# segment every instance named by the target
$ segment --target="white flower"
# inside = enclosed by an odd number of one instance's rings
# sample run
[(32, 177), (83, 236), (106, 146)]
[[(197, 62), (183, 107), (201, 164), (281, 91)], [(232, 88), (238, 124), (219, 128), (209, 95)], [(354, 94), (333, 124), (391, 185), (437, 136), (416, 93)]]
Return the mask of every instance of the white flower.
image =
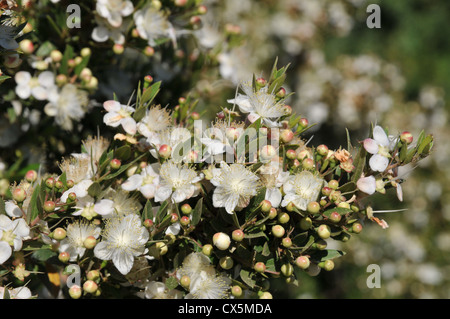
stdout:
[(166, 162), (161, 165), (160, 172), (160, 185), (155, 194), (155, 202), (161, 202), (171, 198), (172, 203), (179, 203), (195, 195), (197, 189), (195, 183), (201, 180), (196, 171), (184, 165), (178, 164), (171, 162)]
[(231, 279), (224, 275), (218, 275), (209, 273), (205, 271), (201, 271), (198, 275), (191, 279), (189, 290), (189, 294), (184, 298), (189, 299), (224, 299), (230, 297), (228, 292), (230, 288)]
[(137, 125), (137, 129), (139, 133), (146, 137), (149, 144), (156, 144), (160, 143), (158, 133), (166, 129), (170, 126), (172, 121), (170, 113), (165, 109), (161, 109), (160, 105), (155, 107), (151, 107), (146, 113), (146, 114)]
[(17, 251), (21, 250), (23, 243), (23, 239), (27, 238), (30, 233), (30, 229), (23, 218), (18, 218), (13, 221), (4, 215), (0, 215), (0, 264), (2, 264), (9, 259), (12, 254), (12, 250)]
[(373, 154), (369, 160), (369, 164), (370, 168), (374, 171), (384, 172), (387, 167), (389, 163), (390, 154), (389, 153), (390, 141), (383, 128), (379, 126), (375, 126), (373, 133), (373, 138), (368, 138), (364, 140), (364, 146), (365, 150), (371, 154)]
[(175, 35), (175, 31), (173, 27), (170, 23), (167, 18), (162, 11), (154, 7), (150, 4), (139, 10), (135, 12), (133, 17), (135, 22), (136, 28), (141, 38), (147, 40), (150, 46), (157, 46), (156, 40), (161, 38), (165, 38), (170, 37), (174, 43), (176, 39)]
[(251, 197), (256, 195), (259, 185), (259, 178), (242, 164), (233, 164), (229, 165), (224, 162), (220, 162), (221, 169), (213, 169), (213, 177), (210, 182), (216, 187), (213, 194), (213, 203), (214, 207), (224, 207), (229, 214), (232, 214), (237, 207), (242, 208), (248, 205)]
[(375, 193), (377, 187), (376, 182), (376, 180), (374, 176), (368, 176), (366, 177), (361, 177), (357, 182), (357, 188), (361, 191), (367, 194), (371, 195), (374, 193)]
[(107, 20), (110, 25), (116, 28), (122, 25), (123, 18), (129, 15), (133, 12), (134, 8), (132, 1), (112, 0), (97, 0), (96, 6), (96, 10), (99, 15)]
[(64, 192), (61, 197), (61, 201), (65, 203), (66, 203), (68, 198), (69, 194), (73, 192), (76, 196), (78, 200), (82, 199), (83, 197), (88, 196), (88, 189), (93, 183), (93, 181), (89, 179), (85, 179), (87, 180), (83, 180), (76, 184), (71, 188)]
[[(127, 191), (122, 190), (116, 191), (112, 190), (104, 197), (113, 201), (113, 209), (115, 213), (114, 216), (115, 217), (125, 216), (140, 211), (142, 208), (142, 206), (138, 199), (134, 197), (129, 197)], [(108, 217), (107, 215), (102, 217)]]
[(38, 77), (32, 77), (30, 73), (26, 71), (20, 71), (16, 73), (14, 78), (17, 84), (15, 91), (18, 96), (22, 99), (27, 99), (31, 96), (38, 100), (44, 100), (48, 99), (51, 93), (53, 93), (56, 88), (55, 79), (54, 74), (50, 71), (45, 71), (40, 73)]
[(148, 199), (154, 198), (157, 189), (160, 181), (159, 175), (155, 172), (154, 167), (156, 170), (156, 165), (160, 164), (153, 164), (147, 166), (142, 170), (140, 174), (135, 174), (129, 177), (121, 186), (123, 190), (129, 191), (133, 191), (137, 190), (141, 192), (144, 197)]
[(126, 133), (133, 135), (136, 133), (136, 123), (131, 114), (136, 110), (129, 106), (120, 104), (119, 102), (112, 100), (104, 102), (103, 106), (107, 112), (104, 116), (103, 120), (105, 124), (109, 126), (116, 127), (120, 125), (122, 126)]
[(319, 195), (324, 182), (324, 180), (319, 177), (308, 171), (303, 171), (291, 177), (286, 181), (283, 187), (284, 192), (286, 194), (281, 204), (284, 208), (291, 202), (298, 208), (302, 210), (306, 210), (308, 203), (316, 200)]
[(22, 210), (11, 200), (5, 202), (5, 210), (9, 217), (22, 217), (23, 215)]
[(290, 175), (289, 172), (284, 172), (280, 164), (276, 161), (272, 161), (265, 165), (260, 168), (261, 178), (266, 188), (265, 200), (270, 201), (271, 205), (276, 208), (281, 204), (282, 198), (282, 194), (280, 189), (283, 184), (288, 180)]
[(280, 101), (276, 101), (276, 98), (274, 92), (268, 92), (268, 86), (262, 88), (256, 92), (254, 92), (251, 82), (244, 82), (241, 87), (245, 94), (238, 93), (235, 99), (228, 100), (228, 103), (237, 104), (242, 113), (249, 113), (248, 118), (252, 123), (261, 117), (264, 123), (270, 127), (276, 127), (280, 125), (275, 121), (286, 114), (284, 103)]
[(72, 84), (66, 84), (59, 92), (57, 91), (48, 96), (49, 103), (45, 106), (44, 111), (48, 116), (55, 117), (55, 122), (65, 130), (72, 130), (73, 126), (73, 121), (78, 122), (84, 117), (89, 100), (87, 91), (82, 90), (78, 90), (76, 86)]
[(105, 217), (111, 217), (114, 212), (114, 202), (109, 199), (103, 199), (95, 203), (93, 198), (88, 195), (77, 200), (75, 208), (74, 216), (81, 216), (89, 220), (98, 215), (101, 215)]
[(72, 180), (76, 184), (84, 180), (89, 179), (94, 175), (91, 167), (92, 165), (90, 156), (72, 156), (68, 158), (63, 158), (62, 162), (59, 165), (60, 171), (66, 174), (66, 180)]
[(66, 230), (67, 236), (60, 242), (59, 251), (69, 253), (70, 259), (72, 262), (76, 261), (78, 257), (83, 257), (85, 253), (86, 249), (84, 246), (84, 242), (86, 238), (91, 236), (97, 239), (99, 236), (101, 231), (100, 227), (97, 227), (94, 225), (84, 221), (77, 221), (73, 223), (68, 225)]
[(95, 137), (89, 136), (86, 140), (82, 141), (82, 143), (86, 152), (94, 163), (99, 161), (100, 158), (104, 152), (108, 149), (109, 145), (109, 141), (104, 138), (100, 136), (99, 137)]
[(209, 273), (215, 274), (214, 266), (212, 266), (210, 261), (208, 257), (203, 253), (193, 252), (186, 256), (183, 261), (182, 266), (177, 272), (178, 279), (184, 276), (188, 276), (189, 278), (193, 278), (199, 275), (201, 271), (205, 271)]
[(125, 37), (124, 33), (126, 30), (126, 25), (123, 23), (120, 27), (116, 28), (109, 24), (106, 19), (101, 18), (96, 16), (95, 18), (97, 25), (93, 30), (91, 34), (92, 39), (97, 42), (106, 42), (109, 38), (116, 44), (124, 45), (125, 41)]
[[(173, 161), (180, 162), (183, 160), (176, 151), (178, 145), (186, 141), (191, 138), (191, 132), (187, 129), (183, 127), (171, 127), (164, 130), (153, 136), (152, 141), (154, 148), (149, 151), (155, 158), (159, 158), (158, 149), (163, 145), (171, 146), (172, 151), (171, 156)], [(187, 150), (183, 150), (182, 154), (186, 154)], [(189, 147), (193, 147), (190, 144)]]
[(112, 260), (115, 266), (121, 274), (125, 275), (129, 273), (134, 263), (134, 257), (141, 255), (145, 252), (145, 245), (149, 238), (149, 234), (145, 227), (143, 227), (139, 216), (135, 214), (131, 214), (121, 218), (114, 218), (107, 220), (105, 228), (102, 235), (102, 241), (95, 246), (94, 251), (94, 255), (98, 258), (104, 260)]
[(0, 287), (0, 299), (4, 299), (5, 289), (8, 289), (8, 294), (9, 292), (10, 299), (30, 299), (32, 296), (30, 289), (28, 287), (22, 286), (22, 287), (10, 289), (6, 287)]
[(167, 288), (165, 284), (161, 282), (151, 281), (145, 285), (145, 298), (148, 299), (181, 299), (182, 295), (181, 291), (175, 289), (167, 290)]

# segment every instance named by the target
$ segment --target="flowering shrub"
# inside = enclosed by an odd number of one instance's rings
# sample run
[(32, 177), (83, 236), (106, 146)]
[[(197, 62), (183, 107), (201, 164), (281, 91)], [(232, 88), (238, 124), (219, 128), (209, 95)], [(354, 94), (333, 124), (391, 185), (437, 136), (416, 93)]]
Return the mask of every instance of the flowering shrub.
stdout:
[[(103, 123), (116, 131), (111, 141), (99, 135), (84, 140), (79, 153), (74, 153), (58, 162), (60, 171), (42, 175), (30, 169), (24, 179), (10, 189), (10, 197), (0, 200), (0, 261), (4, 269), (1, 273), (4, 283), (31, 278), (29, 285), (40, 279), (39, 272), (46, 273), (56, 292), (76, 298), (140, 296), (147, 298), (270, 298), (269, 278), (277, 277), (295, 285), (300, 271), (316, 276), (321, 270), (330, 271), (334, 269), (334, 260), (345, 255), (344, 251), (326, 248), (330, 240), (345, 242), (362, 231), (365, 218), (388, 229), (388, 222), (379, 218), (366, 197), (394, 188), (401, 201), (403, 177), (398, 175), (398, 168), (409, 163), (416, 163), (430, 154), (434, 138), (422, 132), (416, 139), (408, 132), (388, 132), (378, 125), (371, 128), (367, 139), (354, 142), (349, 135), (345, 147), (333, 150), (325, 145), (313, 146), (301, 136), (313, 126), (306, 118), (296, 115), (285, 101), (289, 96), (283, 87), (287, 67), (278, 69), (276, 62), (268, 78), (254, 77), (240, 86), (240, 90), (217, 115), (211, 127), (206, 127), (195, 110), (197, 102), (189, 97), (180, 97), (178, 106), (172, 111), (154, 103), (162, 83), (147, 81), (136, 90), (136, 99), (126, 104), (116, 99), (103, 102)], [(70, 276), (74, 265), (78, 267), (79, 280), (60, 287), (58, 271)]]

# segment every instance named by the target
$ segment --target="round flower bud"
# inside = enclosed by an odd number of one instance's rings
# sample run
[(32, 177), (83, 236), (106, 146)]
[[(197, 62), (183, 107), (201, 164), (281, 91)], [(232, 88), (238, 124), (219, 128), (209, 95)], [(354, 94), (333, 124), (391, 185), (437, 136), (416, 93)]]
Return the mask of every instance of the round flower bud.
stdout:
[(207, 256), (211, 256), (211, 254), (213, 250), (213, 246), (209, 244), (207, 244), (202, 247), (202, 253), (206, 255)]
[(180, 220), (180, 224), (183, 226), (188, 226), (190, 222), (190, 220), (189, 216), (182, 216)]
[(162, 158), (166, 159), (170, 157), (172, 152), (172, 148), (168, 145), (164, 144), (159, 148), (159, 154)]
[(326, 239), (330, 237), (331, 235), (331, 230), (329, 226), (325, 224), (323, 224), (319, 226), (317, 232), (319, 236), (323, 239)]
[(149, 228), (153, 226), (154, 222), (150, 219), (145, 219), (143, 223), (144, 227)]
[(213, 239), (213, 243), (218, 249), (223, 250), (227, 250), (229, 247), (231, 243), (231, 241), (230, 237), (226, 234), (222, 232), (217, 232), (219, 233), (214, 234)]
[(121, 55), (124, 51), (124, 46), (120, 44), (114, 44), (113, 48), (113, 52), (118, 55)]
[(232, 232), (232, 238), (234, 241), (241, 242), (244, 238), (245, 234), (244, 233), (241, 229), (237, 229)]
[(303, 230), (307, 230), (310, 229), (312, 225), (312, 221), (311, 218), (307, 217), (300, 219), (299, 227)]
[(59, 252), (58, 258), (61, 262), (66, 263), (70, 260), (70, 254), (67, 252), (61, 252), (60, 254)]
[(290, 212), (294, 211), (295, 207), (295, 204), (293, 202), (289, 202), (286, 207), (286, 210)]
[(289, 105), (284, 105), (284, 108), (283, 106), (285, 114), (289, 116), (290, 115), (292, 114), (292, 107)]
[(261, 273), (265, 272), (266, 268), (266, 265), (262, 262), (256, 262), (254, 266), (254, 270), (260, 273)]
[(55, 179), (51, 177), (49, 178), (47, 178), (45, 182), (45, 184), (49, 189), (53, 189), (53, 188), (55, 184)]
[(310, 261), (308, 257), (306, 256), (300, 256), (296, 258), (295, 263), (299, 268), (304, 270), (308, 268), (310, 265)]
[(267, 200), (263, 200), (261, 203), (261, 211), (265, 213), (269, 213), (272, 207), (272, 206), (271, 202)]
[(320, 212), (320, 208), (321, 208), (319, 203), (315, 201), (311, 202), (309, 202), (307, 206), (307, 212), (313, 214), (318, 214)]
[(194, 120), (199, 120), (200, 118), (200, 114), (197, 112), (192, 112), (191, 114), (191, 118)]
[(78, 285), (74, 285), (69, 288), (69, 294), (72, 299), (79, 299), (82, 295), (82, 291), (81, 287), (77, 286)]
[(265, 86), (267, 83), (267, 82), (264, 78), (260, 77), (256, 79), (256, 85), (261, 88)]
[(277, 209), (273, 207), (272, 207), (269, 212), (269, 219), (273, 219), (277, 217), (278, 215)]
[(44, 201), (43, 207), (44, 211), (48, 213), (50, 213), (54, 211), (56, 206), (55, 202), (53, 201), (46, 201), (45, 203)]
[(234, 297), (238, 298), (242, 296), (243, 292), (241, 287), (236, 285), (231, 288), (231, 293)]
[(87, 276), (86, 274), (88, 280), (96, 281), (96, 280), (100, 278), (100, 272), (97, 270), (90, 270), (87, 274)]
[(38, 176), (37, 172), (34, 170), (30, 170), (25, 174), (25, 178), (28, 182), (32, 183), (31, 182), (37, 181), (36, 180)]
[(166, 243), (162, 242), (158, 242), (155, 244), (156, 248), (161, 256), (166, 254), (168, 251), (168, 247)]
[(318, 266), (323, 269), (327, 271), (330, 271), (334, 269), (334, 262), (331, 260), (326, 260), (324, 261), (319, 263)]
[(275, 237), (280, 238), (284, 236), (285, 232), (285, 230), (283, 226), (279, 225), (274, 225), (272, 228), (272, 233)]
[(221, 258), (220, 257), (219, 264), (224, 270), (228, 270), (232, 268), (234, 264), (234, 263), (233, 259), (229, 256), (225, 256)]
[(19, 203), (21, 203), (25, 200), (27, 195), (24, 189), (20, 188), (17, 188), (12, 192), (12, 196), (15, 201)]
[(88, 249), (92, 249), (96, 246), (97, 242), (96, 238), (93, 236), (87, 236), (83, 243), (84, 247)]
[(272, 145), (266, 145), (262, 147), (260, 151), (260, 157), (262, 161), (268, 161), (278, 154), (277, 153), (275, 149)]
[(294, 159), (292, 164), (293, 168), (294, 166), (295, 168), (300, 166), (301, 165), (299, 161), (296, 159)]
[(176, 213), (172, 213), (171, 216), (171, 223), (176, 223), (179, 219), (179, 217)]
[(286, 156), (287, 158), (292, 160), (296, 159), (296, 154), (295, 150), (291, 149), (290, 149), (286, 151)]
[(284, 276), (289, 277), (293, 274), (294, 270), (292, 264), (288, 263), (286, 263), (281, 266), (281, 272)]
[(97, 283), (96, 283), (92, 280), (86, 280), (83, 285), (83, 289), (85, 292), (93, 294), (94, 293), (97, 291), (98, 287)]
[(63, 54), (58, 50), (52, 50), (50, 53), (50, 58), (51, 58), (53, 62), (60, 62), (62, 60), (63, 56)]
[(299, 161), (303, 161), (304, 159), (308, 157), (309, 153), (307, 150), (303, 150), (301, 151), (297, 154), (297, 158)]
[(284, 98), (286, 95), (286, 91), (282, 86), (276, 94), (277, 97), (280, 98)]
[(281, 131), (280, 136), (282, 142), (284, 143), (288, 143), (292, 141), (294, 137), (294, 133), (289, 129), (285, 129)]
[(334, 223), (339, 223), (341, 221), (342, 217), (338, 212), (335, 211), (331, 213), (329, 217), (329, 220), (333, 222)]
[(181, 207), (181, 212), (186, 215), (187, 215), (191, 214), (192, 210), (192, 208), (189, 204), (185, 203), (187, 204), (183, 204)]
[(341, 208), (351, 209), (350, 208), (350, 204), (346, 202), (340, 202), (337, 206)]
[(290, 218), (289, 214), (284, 212), (280, 212), (278, 215), (278, 222), (282, 224), (285, 224), (289, 222)]
[(153, 56), (155, 52), (154, 48), (150, 46), (146, 46), (143, 51), (143, 52), (147, 57), (151, 57)]
[(303, 168), (307, 170), (311, 170), (315, 168), (315, 164), (313, 160), (314, 159), (309, 158), (305, 158), (302, 162), (302, 164)]
[(330, 180), (328, 183), (328, 187), (332, 189), (332, 190), (336, 190), (339, 186), (339, 182), (336, 180)]
[(57, 180), (56, 182), (55, 180), (55, 186), (57, 190), (63, 190), (64, 188), (64, 183), (63, 185), (62, 181)]
[(269, 292), (263, 292), (260, 296), (259, 294), (259, 299), (273, 299), (272, 293), (271, 295)]
[(298, 125), (302, 128), (306, 128), (309, 124), (309, 121), (305, 118), (301, 118), (299, 121)]
[(121, 166), (121, 161), (118, 159), (112, 159), (110, 162), (110, 167), (115, 170), (119, 169)]
[(180, 278), (180, 282), (181, 286), (187, 289), (191, 286), (190, 285), (191, 281), (189, 276), (185, 275)]
[(327, 196), (329, 196), (331, 194), (332, 190), (330, 187), (324, 186), (326, 187), (323, 187), (321, 191), (322, 195)]
[(363, 229), (363, 227), (361, 223), (356, 222), (354, 223), (353, 223), (352, 227), (352, 231), (357, 234), (361, 233)]
[(288, 248), (290, 248), (292, 245), (292, 240), (288, 237), (286, 237), (282, 239), (282, 243), (283, 247)]
[(64, 240), (62, 239), (66, 238), (67, 234), (66, 230), (64, 228), (58, 227), (53, 232), (53, 238), (57, 240)]
[(319, 155), (325, 156), (327, 155), (329, 150), (327, 146), (323, 144), (322, 144), (318, 146), (316, 150)]
[(68, 202), (74, 202), (77, 198), (76, 193), (72, 192), (68, 194)]
[(61, 85), (59, 86), (66, 84), (68, 81), (68, 79), (66, 75), (64, 74), (58, 74), (56, 77), (55, 81), (57, 85)]
[(91, 55), (91, 53), (92, 53), (90, 48), (88, 47), (83, 48), (80, 52), (80, 54), (82, 57), (86, 57)]
[(408, 145), (412, 143), (413, 141), (413, 136), (410, 132), (406, 131), (403, 131), (405, 132), (401, 133), (400, 138), (401, 142), (408, 144)]

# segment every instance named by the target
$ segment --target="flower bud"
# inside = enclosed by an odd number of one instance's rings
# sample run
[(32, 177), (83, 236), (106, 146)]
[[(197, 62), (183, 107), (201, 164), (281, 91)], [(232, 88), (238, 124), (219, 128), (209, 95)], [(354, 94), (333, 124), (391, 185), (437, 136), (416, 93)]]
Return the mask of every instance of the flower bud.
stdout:
[(325, 224), (323, 224), (319, 226), (317, 232), (319, 236), (323, 239), (326, 239), (330, 237), (331, 235), (331, 230), (329, 226)]
[(295, 211), (294, 210), (296, 207), (294, 203), (293, 202), (289, 202), (286, 206), (286, 210), (289, 212)]
[(310, 265), (310, 261), (308, 257), (306, 256), (299, 256), (295, 261), (295, 263), (299, 268), (304, 270), (308, 268)]
[(285, 224), (289, 222), (290, 218), (289, 214), (284, 212), (280, 212), (278, 215), (278, 219), (277, 219), (279, 223), (284, 224)]
[(200, 114), (197, 112), (192, 112), (191, 115), (192, 120), (199, 120), (200, 118)]
[(188, 289), (189, 289), (191, 281), (189, 276), (185, 275), (183, 275), (180, 279), (180, 285), (185, 288)]
[(232, 239), (235, 241), (240, 242), (244, 239), (245, 235), (243, 231), (241, 229), (237, 229), (232, 232)]
[(156, 248), (161, 256), (166, 254), (168, 251), (168, 247), (166, 243), (162, 242), (157, 242), (155, 245)]
[(269, 219), (273, 219), (277, 217), (278, 215), (277, 209), (273, 207), (272, 207), (269, 212)]
[(148, 228), (152, 227), (154, 223), (153, 222), (151, 219), (145, 219), (143, 223), (144, 227)]
[(299, 227), (303, 230), (307, 230), (310, 229), (312, 225), (312, 221), (311, 218), (307, 217), (300, 219)]
[(97, 242), (96, 238), (93, 236), (87, 236), (83, 243), (84, 247), (88, 249), (92, 249), (96, 246)]
[(143, 52), (147, 57), (151, 57), (153, 56), (155, 52), (154, 48), (150, 46), (146, 46), (143, 51)]
[(280, 98), (284, 98), (286, 95), (286, 91), (282, 86), (276, 94), (276, 97)]
[(226, 133), (225, 133), (227, 138), (234, 141), (238, 139), (240, 135), (240, 130), (234, 127), (230, 127), (226, 129)]
[(61, 86), (67, 83), (68, 81), (67, 76), (64, 74), (59, 74), (57, 75), (55, 80), (56, 84)]
[(90, 48), (89, 47), (85, 47), (80, 51), (80, 55), (83, 57), (86, 57), (91, 55), (91, 53), (92, 53)]
[(284, 143), (288, 143), (292, 141), (294, 137), (294, 133), (289, 129), (285, 129), (281, 131), (280, 136), (282, 142)]
[(181, 212), (186, 215), (187, 215), (191, 214), (192, 210), (192, 208), (189, 204), (185, 203), (187, 204), (183, 204), (181, 207)]
[(55, 179), (51, 177), (49, 178), (47, 178), (45, 182), (45, 184), (49, 189), (53, 189), (53, 188), (55, 184)]
[(50, 213), (54, 211), (56, 206), (55, 202), (53, 201), (46, 201), (45, 203), (44, 201), (43, 207), (44, 211), (48, 213)]
[(362, 224), (357, 222), (355, 222), (354, 224), (353, 222), (352, 228), (352, 232), (358, 234), (362, 232), (363, 228)]
[(22, 61), (23, 62), (20, 58), (18, 54), (10, 54), (6, 56), (5, 55), (3, 63), (5, 67), (14, 69), (21, 65)]
[(261, 203), (261, 211), (265, 213), (269, 213), (272, 207), (272, 206), (271, 202), (267, 200), (263, 200)]
[(265, 86), (267, 83), (267, 82), (264, 78), (260, 77), (256, 79), (256, 83), (257, 87), (261, 88)]
[(296, 159), (296, 154), (295, 150), (291, 149), (290, 149), (286, 151), (286, 156), (287, 158), (292, 160)]
[(231, 288), (231, 293), (234, 297), (238, 298), (242, 296), (243, 292), (241, 287), (236, 285)]
[(266, 265), (262, 262), (256, 262), (254, 266), (254, 270), (260, 273), (261, 273), (265, 272), (266, 268)]
[(314, 201), (313, 202), (309, 202), (307, 206), (307, 212), (311, 214), (318, 214), (320, 211), (320, 204), (318, 202)]
[(182, 216), (180, 220), (180, 224), (183, 226), (188, 226), (190, 224), (190, 220), (189, 216)]
[(268, 161), (278, 154), (277, 153), (275, 149), (272, 145), (266, 145), (262, 147), (260, 151), (260, 157), (262, 161)]
[(331, 213), (329, 217), (329, 220), (333, 222), (334, 223), (339, 223), (341, 221), (342, 217), (338, 212), (335, 211)]
[(413, 141), (413, 136), (410, 132), (406, 131), (403, 131), (405, 132), (401, 133), (400, 138), (401, 142), (408, 144), (408, 145), (412, 143)]
[(213, 244), (220, 250), (227, 250), (229, 247), (231, 243), (231, 241), (230, 237), (226, 234), (222, 232), (217, 232), (219, 233), (214, 234), (213, 239)]
[(286, 263), (281, 266), (281, 272), (284, 276), (289, 277), (293, 274), (294, 270), (292, 264), (288, 263)]
[(63, 54), (58, 50), (52, 50), (50, 53), (50, 58), (51, 58), (53, 62), (60, 62), (62, 60), (63, 56)]
[(26, 199), (27, 195), (24, 189), (22, 188), (16, 188), (12, 193), (12, 197), (16, 202), (21, 203)]
[(114, 44), (113, 48), (113, 52), (118, 55), (121, 55), (124, 51), (124, 46), (120, 44)]
[(327, 146), (323, 144), (322, 144), (318, 146), (316, 150), (319, 155), (325, 156), (327, 155), (329, 150)]
[(163, 144), (159, 149), (159, 154), (162, 158), (166, 159), (170, 157), (172, 152), (172, 148), (168, 145), (167, 144)]
[(314, 159), (309, 158), (305, 158), (302, 162), (302, 164), (303, 168), (307, 170), (311, 170), (315, 168), (315, 164), (313, 160)]
[(334, 269), (334, 262), (331, 260), (326, 260), (324, 261), (319, 263), (318, 266), (323, 269), (327, 271), (330, 271)]
[(61, 262), (66, 263), (70, 260), (70, 254), (67, 252), (61, 252), (60, 254), (59, 252), (58, 258)]
[(207, 256), (211, 256), (211, 254), (213, 250), (213, 246), (209, 244), (207, 244), (202, 247), (202, 253), (206, 255)]
[(336, 190), (339, 186), (339, 182), (336, 180), (330, 180), (328, 183), (328, 187), (332, 189), (332, 190)]
[(280, 238), (284, 236), (285, 232), (285, 230), (283, 226), (279, 225), (274, 225), (272, 228), (272, 233), (275, 237)]
[(176, 223), (179, 219), (179, 217), (176, 213), (172, 213), (171, 216), (171, 223)]
[(282, 239), (282, 243), (283, 247), (288, 248), (290, 248), (292, 245), (292, 240), (288, 237), (286, 237)]
[(181, 7), (186, 5), (188, 1), (189, 0), (175, 0), (174, 2), (176, 6), (177, 6)]
[(299, 121), (298, 125), (302, 128), (306, 128), (309, 124), (309, 121), (305, 118), (301, 118)]
[(76, 193), (72, 192), (68, 194), (68, 202), (74, 202), (77, 198)]
[(82, 291), (81, 287), (77, 286), (78, 285), (74, 285), (69, 288), (69, 294), (72, 299), (79, 299), (82, 295)]
[(272, 293), (271, 295), (269, 292), (263, 292), (263, 293), (259, 295), (259, 299), (273, 299)]
[(29, 182), (31, 183), (37, 180), (37, 176), (38, 176), (37, 172), (34, 170), (29, 170), (25, 175), (25, 179)]
[(90, 280), (95, 281), (100, 278), (100, 272), (97, 270), (90, 270), (87, 274), (87, 279)]
[(234, 264), (234, 263), (233, 259), (229, 256), (225, 256), (221, 258), (220, 257), (219, 264), (224, 270), (228, 270), (232, 268)]
[(292, 115), (292, 107), (289, 105), (284, 105), (284, 108), (283, 106), (285, 114), (288, 116)]
[(112, 159), (110, 162), (110, 167), (115, 170), (119, 169), (121, 166), (121, 161), (118, 159)]
[(86, 280), (83, 285), (83, 289), (85, 292), (93, 294), (94, 293), (97, 291), (98, 287), (97, 283), (91, 280)]
[(67, 237), (66, 236), (67, 234), (65, 229), (60, 227), (57, 227), (53, 232), (53, 238), (57, 240), (62, 240)]

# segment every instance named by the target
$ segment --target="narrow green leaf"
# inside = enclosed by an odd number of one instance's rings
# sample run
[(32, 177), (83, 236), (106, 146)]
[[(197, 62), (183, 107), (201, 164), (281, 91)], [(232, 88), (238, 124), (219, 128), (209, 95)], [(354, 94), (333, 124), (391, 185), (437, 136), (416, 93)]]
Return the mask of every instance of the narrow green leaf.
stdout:
[(178, 285), (178, 280), (174, 277), (170, 277), (166, 279), (165, 284), (167, 289), (170, 290), (175, 289)]
[(155, 221), (157, 225), (158, 224), (159, 224), (166, 215), (167, 213), (169, 203), (166, 199), (161, 205), (156, 215)]
[(68, 74), (68, 60), (72, 59), (74, 55), (74, 52), (72, 46), (68, 45), (67, 44), (61, 62), (61, 64), (59, 69), (59, 73), (62, 74)]
[(28, 224), (32, 221), (38, 216), (39, 212), (38, 208), (37, 207), (37, 203), (41, 186), (38, 184), (37, 184), (32, 194), (27, 211), (27, 222)]
[(197, 202), (191, 215), (191, 224), (195, 226), (196, 225), (200, 222), (203, 211), (203, 198), (200, 198)]
[(51, 257), (56, 256), (57, 253), (54, 251), (53, 250), (44, 248), (45, 249), (40, 249), (33, 252), (32, 254), (32, 258), (36, 259), (36, 260), (44, 262), (51, 258)]
[(338, 207), (337, 207), (330, 209), (326, 210), (323, 214), (324, 216), (328, 217), (332, 214), (330, 213), (336, 212), (341, 215), (344, 215), (350, 212), (352, 212), (352, 209), (348, 208)]
[(129, 159), (131, 155), (131, 147), (128, 145), (123, 145), (115, 150), (114, 153), (114, 158), (121, 159), (119, 160), (125, 161)]
[(142, 95), (141, 98), (140, 102), (140, 106), (142, 106), (147, 103), (150, 104), (156, 96), (160, 90), (161, 82), (162, 81), (158, 81), (146, 89), (145, 90)]
[(352, 181), (356, 183), (358, 181), (362, 174), (364, 170), (366, 162), (366, 159), (367, 153), (365, 149), (361, 144), (360, 147), (354, 161), (355, 171), (354, 169), (354, 174), (352, 178)]
[(240, 276), (243, 282), (249, 286), (250, 288), (254, 288), (256, 282), (253, 278), (252, 280), (252, 273), (244, 269), (241, 269), (240, 274)]
[(92, 197), (96, 198), (100, 194), (102, 189), (100, 184), (97, 182), (95, 182), (90, 185), (92, 186), (89, 186), (88, 191), (87, 189), (89, 195)]
[(153, 211), (151, 201), (152, 200), (148, 199), (144, 207), (142, 215), (142, 221), (144, 221), (148, 219), (153, 220)]

